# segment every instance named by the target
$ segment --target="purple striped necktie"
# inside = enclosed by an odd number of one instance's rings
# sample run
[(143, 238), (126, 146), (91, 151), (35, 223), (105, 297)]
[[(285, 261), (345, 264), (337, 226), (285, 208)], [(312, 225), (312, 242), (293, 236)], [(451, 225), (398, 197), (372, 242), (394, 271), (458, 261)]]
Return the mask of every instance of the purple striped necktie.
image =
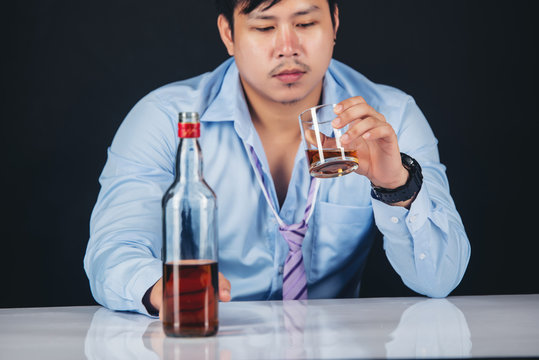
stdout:
[(310, 186), (305, 210), (303, 220), (299, 223), (288, 225), (279, 217), (269, 197), (269, 192), (265, 183), (261, 164), (252, 146), (250, 150), (255, 163), (262, 189), (269, 205), (279, 223), (279, 231), (288, 244), (289, 250), (285, 261), (283, 275), (283, 300), (302, 300), (308, 298), (307, 281), (302, 252), (302, 243), (308, 228), (308, 220), (311, 214), (317, 187), (315, 178), (311, 178)]

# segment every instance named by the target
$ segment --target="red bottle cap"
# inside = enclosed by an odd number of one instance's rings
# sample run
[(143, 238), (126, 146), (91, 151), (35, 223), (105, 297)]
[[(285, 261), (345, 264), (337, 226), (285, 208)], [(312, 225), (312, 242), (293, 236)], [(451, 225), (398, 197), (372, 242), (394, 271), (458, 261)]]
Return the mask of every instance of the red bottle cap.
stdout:
[(178, 136), (181, 138), (196, 138), (200, 137), (200, 124), (199, 122), (193, 123), (191, 122), (187, 123), (181, 122), (179, 123), (178, 124)]

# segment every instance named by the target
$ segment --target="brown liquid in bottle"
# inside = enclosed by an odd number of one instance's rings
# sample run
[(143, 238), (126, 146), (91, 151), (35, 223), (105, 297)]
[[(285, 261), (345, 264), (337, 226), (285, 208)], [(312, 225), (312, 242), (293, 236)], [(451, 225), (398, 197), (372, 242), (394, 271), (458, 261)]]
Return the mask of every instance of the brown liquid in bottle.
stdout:
[(217, 262), (209, 260), (183, 260), (164, 264), (163, 314), (163, 324), (165, 333), (169, 336), (183, 337), (198, 336), (209, 336), (215, 334), (218, 329), (218, 269)]

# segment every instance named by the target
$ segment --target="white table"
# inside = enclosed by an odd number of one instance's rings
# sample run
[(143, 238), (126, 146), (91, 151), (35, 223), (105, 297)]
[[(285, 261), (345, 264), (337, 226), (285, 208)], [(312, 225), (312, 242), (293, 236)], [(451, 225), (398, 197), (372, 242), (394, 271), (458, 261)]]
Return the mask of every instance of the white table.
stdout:
[(159, 321), (142, 315), (110, 311), (99, 306), (0, 309), (0, 359), (220, 359), (338, 359), (357, 358), (516, 357), (539, 356), (539, 295), (480, 296), (452, 297), (445, 299), (408, 298), (388, 298), (294, 301), (238, 302), (220, 303), (220, 327), (217, 336), (206, 338), (166, 338)]

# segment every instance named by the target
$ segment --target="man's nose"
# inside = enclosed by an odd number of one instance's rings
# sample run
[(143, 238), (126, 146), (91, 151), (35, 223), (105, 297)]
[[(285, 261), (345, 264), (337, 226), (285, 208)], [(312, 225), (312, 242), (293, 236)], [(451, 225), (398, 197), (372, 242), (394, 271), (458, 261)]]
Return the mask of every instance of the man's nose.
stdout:
[(298, 56), (300, 44), (300, 40), (297, 34), (294, 30), (289, 27), (285, 27), (278, 30), (277, 35), (275, 47), (277, 57), (281, 58), (286, 57)]

